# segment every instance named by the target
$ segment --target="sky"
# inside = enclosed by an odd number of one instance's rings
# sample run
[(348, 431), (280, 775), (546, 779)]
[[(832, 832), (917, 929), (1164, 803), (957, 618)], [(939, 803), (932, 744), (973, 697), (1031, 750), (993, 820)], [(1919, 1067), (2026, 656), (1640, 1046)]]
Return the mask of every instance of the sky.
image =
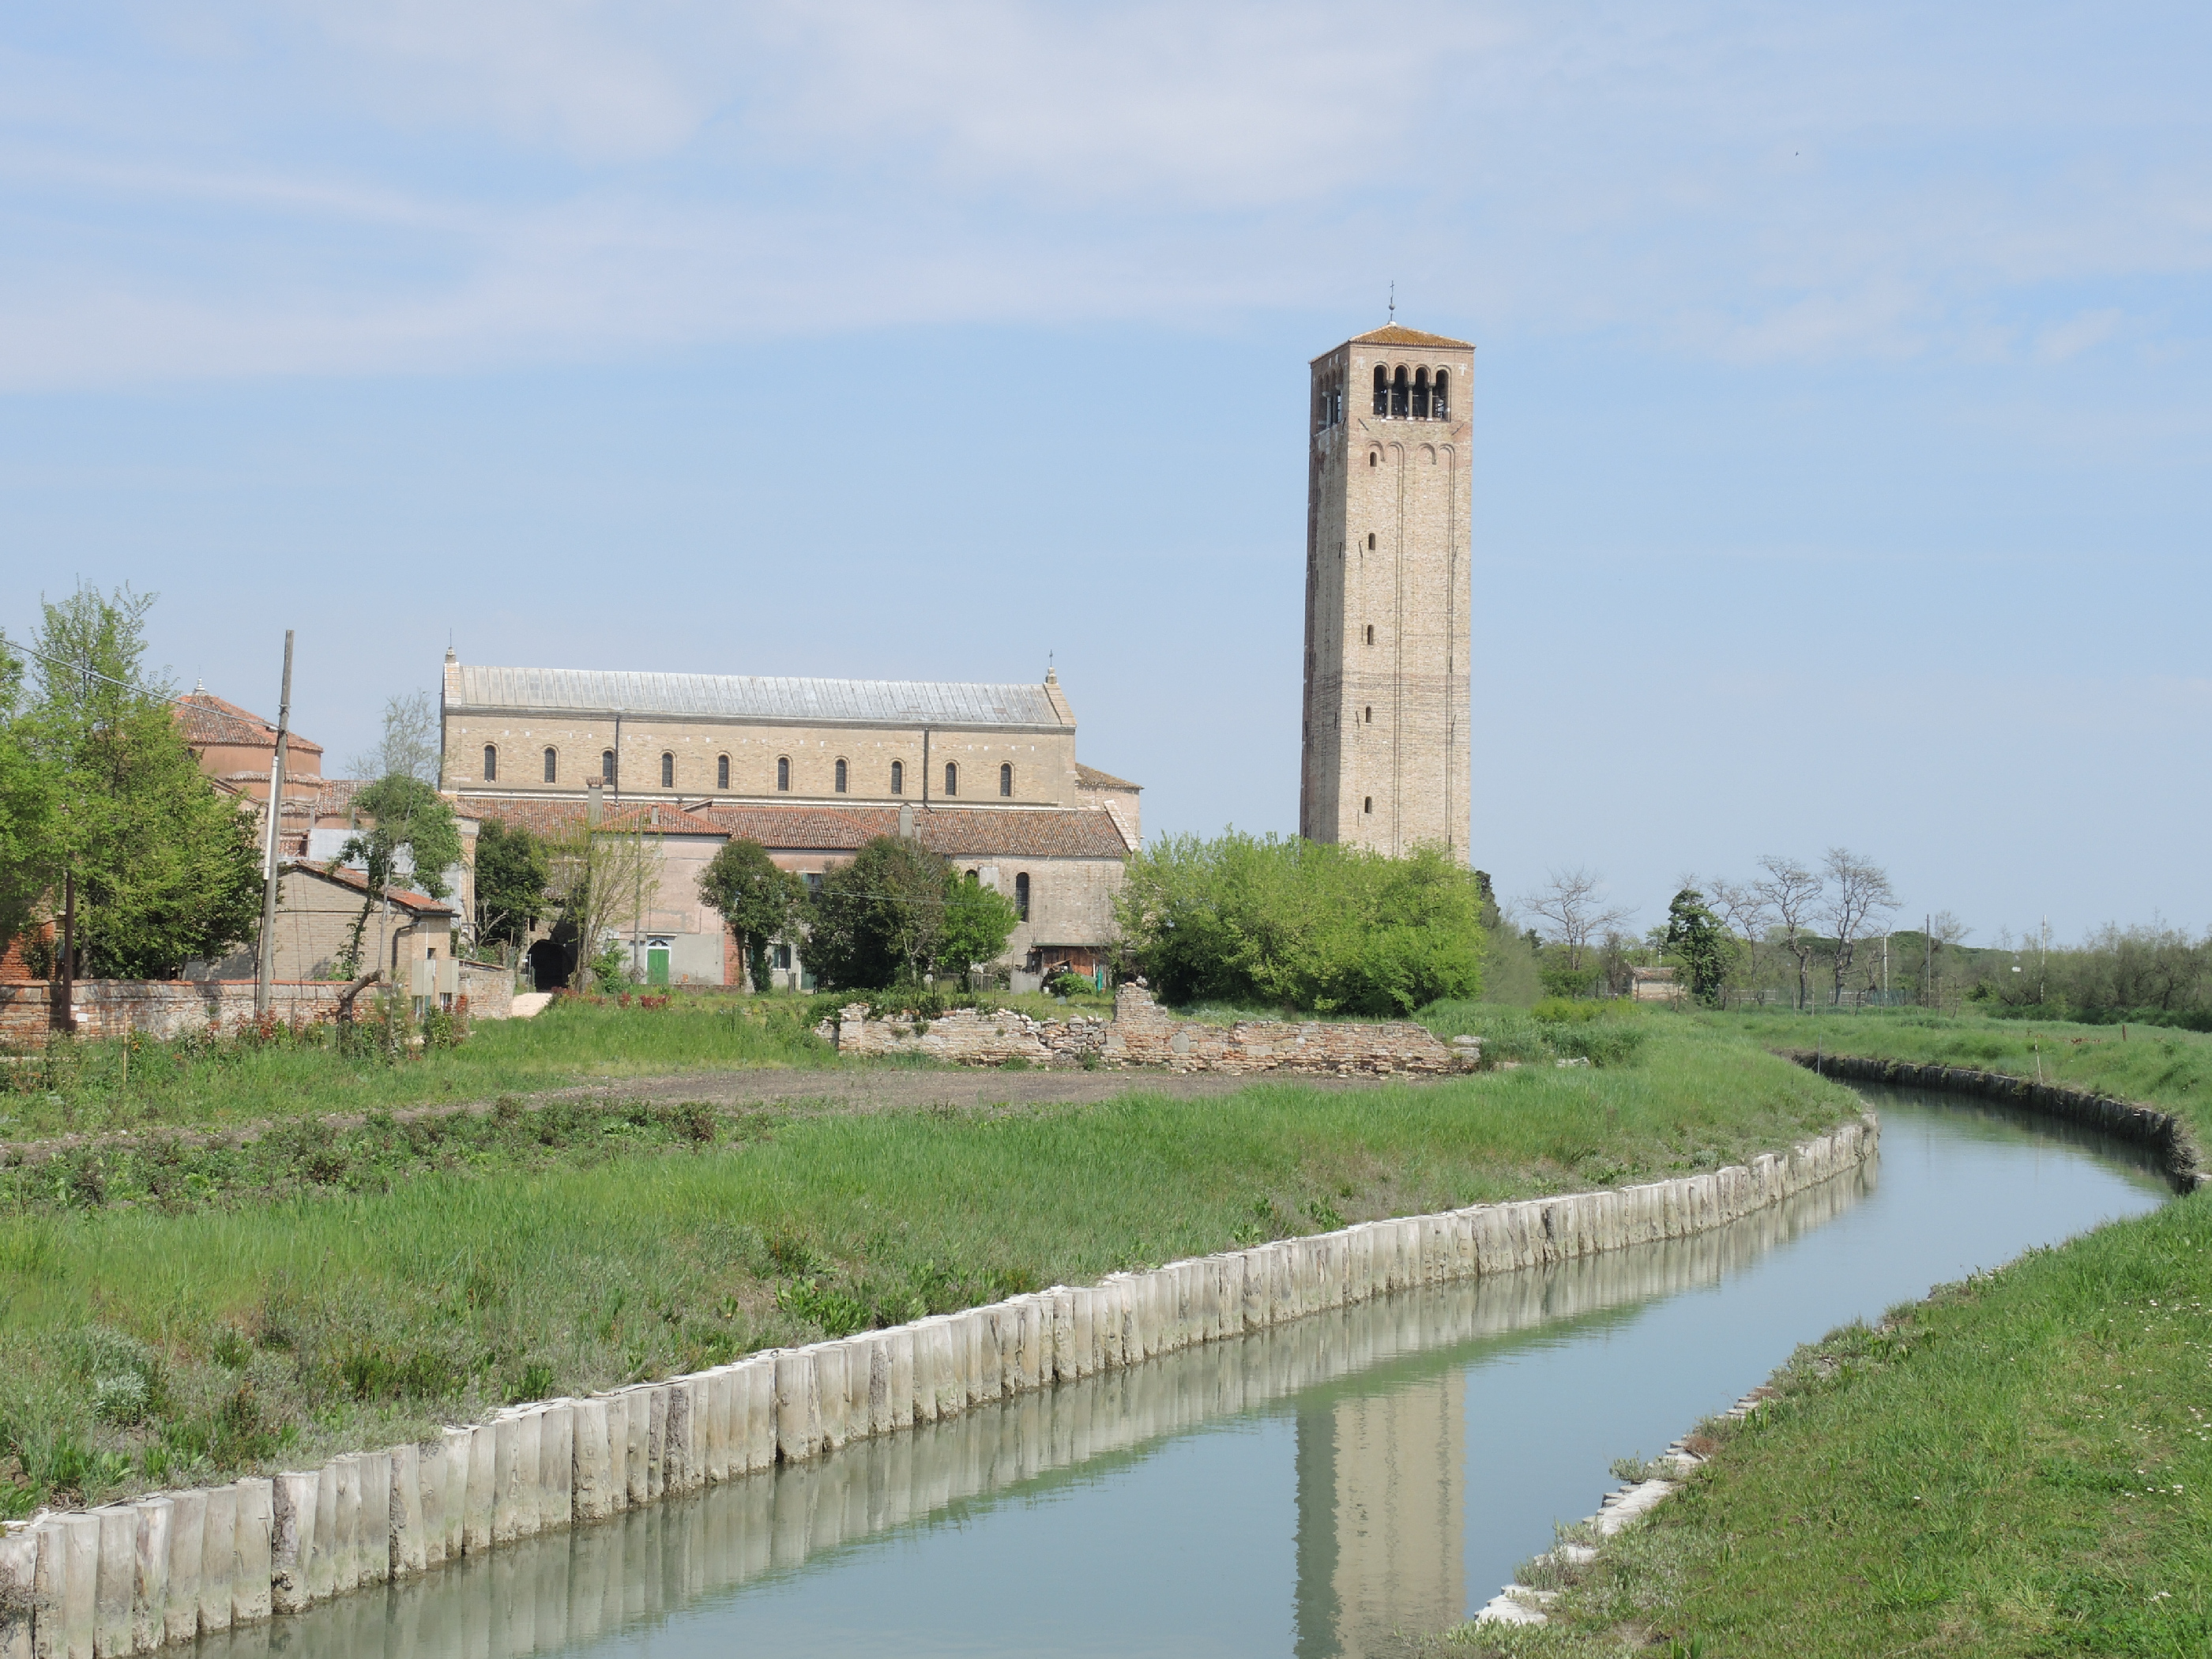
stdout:
[(1143, 784), (1146, 833), (1296, 830), (1307, 360), (1386, 317), (1474, 342), (1474, 858), (1509, 897), (1585, 866), (1650, 926), (1683, 875), (1743, 877), (1759, 856), (1851, 848), (1889, 869), (1906, 918), (1948, 908), (1984, 944), (2042, 922), (2069, 938), (2110, 921), (2212, 926), (2205, 628), (2212, 420), (2212, 11), (2175, 5), (1470, 4), (1409, 14), (1328, 4), (592, 3), (592, 0), (94, 1), (0, 14), (0, 628), (18, 641), (77, 582), (155, 591), (152, 660), (250, 708), (273, 714), (284, 629), (298, 631), (294, 724), (342, 763), (373, 741), (386, 697), (434, 686), (447, 643), (472, 662), (993, 681), (1060, 675), (1079, 715), (1082, 758)]

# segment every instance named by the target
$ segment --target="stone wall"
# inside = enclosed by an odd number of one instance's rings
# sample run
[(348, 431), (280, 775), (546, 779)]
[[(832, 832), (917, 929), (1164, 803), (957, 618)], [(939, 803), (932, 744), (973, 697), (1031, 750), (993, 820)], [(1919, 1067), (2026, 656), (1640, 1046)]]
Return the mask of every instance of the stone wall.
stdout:
[[(228, 1035), (253, 1022), (256, 986), (252, 979), (192, 981), (77, 981), (73, 1001), (79, 1036), (91, 1039), (111, 1038), (131, 1032), (161, 1040), (214, 1030)], [(41, 1048), (58, 1028), (59, 988), (56, 981), (0, 982), (0, 1047), (20, 1052)], [(310, 1024), (334, 1019), (344, 983), (334, 981), (277, 981), (272, 985), (271, 1008), (275, 1018), (286, 1024)], [(459, 988), (471, 1012), (487, 1018), (505, 1018), (513, 995), (513, 974), (504, 967), (465, 961), (459, 964)]]
[(321, 1468), (147, 1497), (83, 1513), (48, 1513), (0, 1530), (0, 1656), (52, 1654), (105, 1659), (268, 1620), (332, 1599), (700, 1489), (1095, 1376), (1419, 1287), (1547, 1266), (1714, 1230), (1862, 1166), (1878, 1149), (1878, 1124), (1869, 1116), (1777, 1155), (1675, 1181), (1369, 1223), (1028, 1295), (833, 1341), (763, 1352), (708, 1370), (592, 1396), (521, 1405), (421, 1442), (337, 1456)]
[(835, 1024), (825, 1020), (817, 1030), (845, 1054), (917, 1054), (956, 1064), (996, 1065), (1015, 1059), (1041, 1065), (1154, 1066), (1177, 1072), (1246, 1073), (1283, 1072), (1336, 1075), (1440, 1074), (1475, 1069), (1480, 1060), (1480, 1041), (1469, 1036), (1445, 1042), (1412, 1022), (1242, 1021), (1227, 1025), (1178, 1018), (1160, 1008), (1148, 989), (1127, 983), (1116, 991), (1115, 1018), (1110, 1022), (1087, 1016), (1039, 1019), (1012, 1011), (957, 1010), (926, 1021), (910, 1014), (870, 1019), (866, 1004), (846, 1006)]

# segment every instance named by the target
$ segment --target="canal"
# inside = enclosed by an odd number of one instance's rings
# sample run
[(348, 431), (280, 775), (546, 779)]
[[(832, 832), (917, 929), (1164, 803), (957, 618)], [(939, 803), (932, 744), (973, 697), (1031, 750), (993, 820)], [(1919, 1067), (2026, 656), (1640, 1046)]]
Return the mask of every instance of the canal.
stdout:
[(1706, 1236), (1382, 1299), (1033, 1395), (445, 1568), (201, 1645), (210, 1659), (278, 1650), (310, 1659), (459, 1658), (690, 1659), (731, 1654), (1189, 1655), (1355, 1658), (1462, 1620), (1551, 1540), (1553, 1525), (1593, 1511), (1617, 1455), (1651, 1453), (1759, 1382), (1798, 1344), (2025, 1250), (2157, 1206), (2169, 1193), (2148, 1152), (1960, 1097), (1866, 1087), (1883, 1124), (1880, 1163)]

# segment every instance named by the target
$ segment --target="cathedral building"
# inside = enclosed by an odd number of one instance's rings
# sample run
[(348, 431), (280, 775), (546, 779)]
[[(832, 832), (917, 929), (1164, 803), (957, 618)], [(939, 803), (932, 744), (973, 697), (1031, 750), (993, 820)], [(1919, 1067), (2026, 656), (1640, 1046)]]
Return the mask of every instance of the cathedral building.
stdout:
[(1470, 445), (1468, 409), (1474, 347), (1393, 324), (1350, 340), (1312, 361), (1300, 811), (1303, 836), (1399, 855), (1423, 843), (1442, 846), (1460, 863), (1469, 861)]
[[(658, 891), (626, 933), (641, 979), (734, 983), (743, 971), (732, 939), (696, 896), (696, 878), (720, 845), (736, 836), (759, 842), (781, 867), (817, 880), (876, 835), (909, 834), (1010, 899), (1020, 920), (1004, 962), (1027, 974), (1066, 965), (1088, 974), (1103, 966), (1115, 935), (1112, 904), (1127, 855), (1140, 845), (1139, 787), (1076, 760), (1076, 714), (1052, 671), (1037, 684), (899, 682), (488, 666), (464, 664), (448, 652), (441, 696), (442, 787), (466, 814), (558, 833), (592, 815), (653, 835), (661, 852)], [(779, 974), (805, 985), (803, 945), (785, 945), (775, 955)]]

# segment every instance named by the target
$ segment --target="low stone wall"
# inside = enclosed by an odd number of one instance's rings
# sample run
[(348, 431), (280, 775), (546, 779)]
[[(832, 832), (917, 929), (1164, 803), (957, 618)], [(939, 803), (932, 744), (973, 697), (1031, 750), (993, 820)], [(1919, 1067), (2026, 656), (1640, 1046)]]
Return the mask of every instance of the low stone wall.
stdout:
[(2036, 1082), (2005, 1073), (1878, 1058), (1785, 1050), (1785, 1057), (1824, 1076), (1901, 1086), (1960, 1092), (1997, 1100), (2044, 1115), (2079, 1125), (2157, 1152), (2167, 1176), (2185, 1192), (2212, 1181), (2205, 1172), (2203, 1158), (2186, 1122), (2177, 1115), (2114, 1097)]
[(1778, 1155), (1676, 1181), (1369, 1223), (1045, 1291), (842, 1340), (755, 1354), (727, 1366), (593, 1396), (520, 1406), (422, 1443), (337, 1456), (323, 1467), (13, 1523), (0, 1534), (0, 1655), (120, 1656), (259, 1620), (682, 1493), (1047, 1388), (1414, 1287), (1571, 1261), (1631, 1245), (1688, 1237), (1745, 1217), (1860, 1165), (1877, 1150), (1879, 1126), (1870, 1115)]
[[(94, 1038), (115, 1037), (132, 1031), (161, 1039), (213, 1028), (228, 1032), (252, 1023), (256, 987), (252, 980), (201, 981), (131, 981), (81, 980), (75, 983), (73, 1004), (79, 1035)], [(59, 987), (54, 981), (0, 985), (0, 1042), (18, 1051), (40, 1048), (59, 1027)], [(285, 1024), (309, 1024), (333, 1018), (343, 984), (332, 981), (276, 981), (271, 989), (274, 1018)]]
[(1339, 1075), (1437, 1074), (1475, 1069), (1480, 1060), (1480, 1041), (1468, 1036), (1446, 1042), (1413, 1022), (1243, 1021), (1226, 1025), (1177, 1018), (1160, 1008), (1147, 988), (1127, 983), (1117, 988), (1113, 1021), (1082, 1015), (1040, 1020), (1009, 1009), (987, 1012), (962, 1009), (926, 1021), (910, 1014), (870, 1019), (866, 1005), (850, 1005), (817, 1030), (843, 1053), (876, 1055), (912, 1054), (957, 1064), (997, 1065), (1016, 1059), (1042, 1065), (1155, 1066), (1178, 1072), (1261, 1073), (1276, 1071)]

